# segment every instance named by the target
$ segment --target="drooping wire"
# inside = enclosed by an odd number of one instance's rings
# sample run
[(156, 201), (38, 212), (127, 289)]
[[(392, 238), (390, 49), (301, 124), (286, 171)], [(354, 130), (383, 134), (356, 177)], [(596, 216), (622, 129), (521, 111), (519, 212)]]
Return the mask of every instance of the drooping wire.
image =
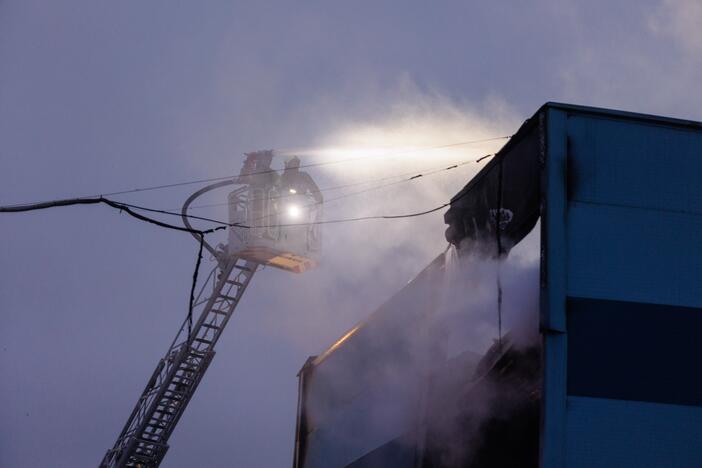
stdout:
[[(487, 158), (493, 156), (493, 154), (487, 154), (475, 160), (461, 161), (449, 167), (441, 166), (419, 174), (415, 171), (411, 171), (384, 177), (373, 179), (368, 179), (350, 183), (325, 187), (309, 193), (313, 194), (322, 193), (361, 185), (365, 185), (395, 179), (402, 177), (413, 176), (408, 179), (404, 179), (357, 192), (342, 195), (338, 197), (325, 200), (325, 203), (373, 190), (377, 188), (383, 188), (387, 186), (405, 182), (424, 176), (430, 175), (436, 172), (440, 172), (474, 162), (478, 163)], [(190, 206), (189, 209), (198, 209), (230, 205), (229, 202), (220, 202)], [(270, 200), (277, 200), (295, 197), (297, 195), (288, 194), (272, 196)]]
[[(324, 161), (306, 164), (299, 166), (301, 169), (305, 168), (318, 167), (353, 162), (363, 160), (372, 159), (391, 158), (400, 155), (415, 153), (421, 151), (469, 145), (512, 138), (510, 136), (495, 137), (427, 147), (403, 151), (371, 156), (366, 156), (329, 161)], [(230, 179), (237, 177), (237, 175), (229, 175), (225, 176), (197, 179), (165, 184), (123, 190), (70, 198), (71, 199), (90, 199), (157, 190), (204, 183)], [(249, 175), (257, 175), (278, 172), (275, 168), (250, 173)], [(33, 202), (8, 205), (8, 207), (31, 205), (39, 204), (45, 202)]]
[[(206, 220), (220, 224), (220, 229), (229, 226), (244, 228), (244, 229), (278, 227), (310, 226), (315, 225), (333, 224), (371, 220), (408, 218), (421, 216), (438, 211), (450, 205), (451, 201), (424, 211), (406, 214), (392, 215), (385, 215), (367, 216), (326, 220), (304, 223), (291, 223), (271, 225), (249, 225), (237, 223), (229, 223), (215, 219), (199, 217), (191, 215), (183, 215), (190, 218)], [(417, 174), (406, 179), (344, 195), (327, 201), (326, 203), (348, 196), (352, 196), (404, 182), (416, 180), (422, 177), (444, 171), (451, 170), (457, 167), (473, 162), (478, 163), (489, 157), (494, 156), (494, 154), (488, 154), (476, 159), (462, 162), (454, 165), (432, 171), (427, 173)], [(160, 210), (141, 207), (125, 204), (136, 208), (164, 214), (181, 216), (181, 213), (176, 213), (165, 210)], [(316, 206), (319, 202), (315, 202), (303, 206), (303, 208), (307, 207)], [(453, 199), (454, 202), (462, 198), (467, 193), (464, 193)], [(264, 217), (252, 220), (254, 223), (264, 218)]]
[[(420, 178), (455, 169), (470, 163), (477, 162), (477, 160), (470, 160), (457, 163), (450, 166), (444, 167), (437, 169), (431, 170), (427, 172), (415, 174), (408, 178), (368, 188), (358, 191), (345, 194), (326, 200), (325, 200), (324, 204), (343, 199), (355, 196), (376, 190), (416, 180)], [(479, 159), (485, 159), (483, 157)]]
[[(188, 327), (188, 337), (190, 341), (192, 330), (192, 317), (194, 306), (194, 295), (201, 262), (205, 235), (232, 226), (244, 228), (251, 228), (251, 226), (229, 223), (213, 219), (161, 210), (114, 201), (101, 196), (92, 198), (80, 198), (57, 200), (32, 204), (4, 206), (0, 206), (0, 213), (12, 213), (25, 212), (64, 206), (78, 205), (105, 204), (126, 213), (135, 218), (164, 228), (195, 234), (199, 241), (199, 248), (191, 288), (187, 319)], [(378, 219), (395, 219), (417, 217), (432, 213), (442, 209), (461, 199), (470, 192), (465, 191), (453, 199), (434, 208), (419, 212), (399, 215), (389, 215), (369, 216), (303, 223), (281, 224), (280, 227), (330, 224)], [(220, 224), (220, 226), (204, 230), (194, 229), (170, 224), (143, 215), (132, 210), (134, 209), (172, 215), (178, 215), (203, 220)], [(498, 271), (498, 317), (499, 341), (501, 345), (501, 315), (502, 291)], [(500, 235), (499, 221), (500, 211), (497, 215), (497, 229), (498, 257), (502, 250)], [(416, 174), (405, 181), (415, 180), (429, 174)], [(489, 154), (475, 160), (472, 162), (479, 162), (493, 155)], [(452, 165), (441, 170), (450, 170), (460, 165)], [(500, 201), (501, 197), (501, 176), (500, 178)], [(259, 227), (271, 227), (269, 226), (255, 226)]]
[(0, 213), (14, 213), (32, 211), (57, 207), (77, 205), (105, 204), (122, 212), (124, 212), (137, 219), (165, 228), (193, 234), (199, 238), (200, 243), (198, 255), (192, 281), (187, 319), (188, 325), (188, 340), (190, 340), (192, 331), (192, 317), (194, 305), (194, 292), (196, 287), (202, 256), (205, 235), (219, 230), (226, 229), (227, 226), (219, 226), (214, 228), (203, 230), (192, 229), (163, 222), (143, 215), (132, 210), (132, 208), (141, 210), (154, 211), (158, 211), (142, 207), (117, 202), (102, 197), (97, 198), (59, 200), (31, 205), (4, 207), (0, 207)]
[[(407, 172), (398, 174), (374, 179), (368, 179), (349, 183), (325, 187), (310, 192), (311, 194), (324, 193), (330, 191), (338, 190), (346, 188), (386, 181), (387, 180), (400, 178), (416, 174), (416, 171)], [(229, 205), (229, 202), (219, 202), (217, 203), (213, 203), (190, 206), (189, 209), (197, 209), (214, 207), (225, 206)], [(276, 200), (295, 197), (297, 195), (289, 194), (284, 194), (271, 197), (272, 200)]]
[[(163, 214), (182, 217), (183, 214), (168, 210), (157, 209), (140, 206), (123, 202), (119, 202), (119, 203), (132, 208), (145, 211)], [(186, 217), (192, 219), (196, 219), (210, 222), (222, 225), (224, 227), (231, 226), (236, 224), (229, 223), (219, 220), (211, 218), (192, 215), (187, 214)]]
[(195, 266), (191, 288), (190, 297), (189, 309), (187, 317), (188, 327), (188, 341), (190, 341), (192, 333), (193, 317), (193, 312), (195, 300), (195, 291), (201, 263), (204, 245), (204, 234), (198, 234), (199, 240), (199, 249)]
[(57, 207), (76, 205), (105, 204), (126, 213), (135, 218), (161, 227), (186, 232), (198, 234), (207, 234), (218, 230), (225, 229), (226, 225), (205, 230), (200, 230), (192, 229), (163, 222), (143, 215), (132, 210), (131, 208), (140, 209), (145, 208), (133, 206), (101, 197), (94, 198), (80, 198), (60, 200), (24, 205), (0, 206), (0, 213), (12, 213), (33, 211)]
[[(219, 229), (235, 226), (245, 228), (252, 227), (238, 223), (230, 223), (212, 218), (180, 213), (174, 211), (152, 208), (119, 201), (110, 200), (104, 197), (95, 197), (93, 198), (81, 198), (49, 201), (33, 204), (0, 206), (0, 212), (17, 212), (32, 211), (46, 208), (71, 205), (104, 203), (127, 212), (131, 215), (143, 220), (169, 228), (180, 230), (197, 234), (199, 230), (192, 230), (182, 227), (160, 222), (151, 218), (143, 217), (128, 208), (173, 216), (185, 217), (214, 223), (220, 225)], [(474, 162), (479, 162), (493, 155), (489, 154), (474, 160), (463, 161), (450, 166), (418, 174), (414, 172), (402, 174), (403, 177), (409, 174), (415, 174), (408, 178), (341, 195), (327, 200), (325, 204), (341, 199), (359, 195), (364, 193), (415, 180), (441, 172), (450, 170)], [(353, 218), (339, 220), (323, 221), (307, 224), (332, 224), (349, 221), (358, 221), (368, 219), (387, 219), (416, 216), (427, 213), (409, 215)], [(317, 205), (319, 203), (315, 202), (303, 206), (303, 208)], [(384, 181), (399, 176), (385, 176)], [(428, 212), (436, 211), (448, 205), (444, 205)], [(301, 224), (290, 224), (284, 226), (305, 225)], [(252, 221), (257, 222), (262, 218)], [(209, 230), (204, 233), (213, 231)]]
[[(325, 200), (323, 203), (315, 202), (304, 205), (300, 208), (308, 208), (323, 204), (327, 204), (334, 201), (380, 189), (399, 184), (416, 180), (423, 177), (446, 171), (451, 170), (470, 163), (478, 163), (489, 157), (495, 156), (493, 154), (488, 154), (473, 160), (463, 161), (456, 164), (427, 172), (418, 174), (414, 173), (411, 177), (396, 181), (341, 195), (337, 197)], [(398, 215), (372, 216), (326, 221), (321, 221), (310, 223), (301, 223), (278, 225), (282, 227), (323, 224), (333, 224), (341, 222), (366, 220), (375, 219), (389, 219), (418, 216), (440, 210), (451, 203), (448, 203), (425, 212), (415, 213), (408, 215)], [(264, 219), (267, 217), (260, 217), (251, 221), (257, 227), (274, 227), (272, 226), (259, 226), (254, 223)], [(241, 227), (252, 227), (250, 226), (238, 225)]]
[[(103, 197), (60, 200), (24, 205), (0, 206), (0, 212), (16, 212), (29, 211), (58, 206), (104, 203), (127, 212), (138, 218), (161, 226), (197, 234), (201, 233), (205, 234), (230, 227), (238, 227), (246, 229), (256, 228), (306, 226), (352, 222), (381, 219), (396, 219), (416, 217), (432, 213), (451, 205), (452, 201), (457, 201), (468, 193), (464, 192), (450, 201), (433, 208), (423, 211), (405, 214), (393, 215), (381, 215), (357, 217), (301, 223), (292, 223), (272, 225), (257, 225), (253, 226), (236, 223), (229, 223), (219, 220), (156, 209), (120, 202), (116, 202)], [(197, 230), (173, 225), (149, 218), (134, 212), (131, 208), (175, 216), (182, 216), (221, 224), (218, 227), (206, 230)], [(477, 159), (465, 162), (438, 170), (431, 173), (449, 170), (470, 162), (479, 162), (495, 154), (487, 154)], [(418, 174), (410, 178), (384, 185), (393, 185), (397, 183), (411, 181), (430, 174)], [(352, 194), (346, 194), (349, 196), (370, 191), (366, 189)], [(305, 206), (312, 206), (317, 204), (316, 202)]]
[[(451, 205), (451, 203), (458, 201), (468, 194), (467, 190), (451, 200), (436, 207), (423, 211), (405, 214), (393, 215), (385, 215), (367, 216), (348, 218), (344, 218), (333, 220), (327, 220), (305, 223), (294, 223), (282, 224), (276, 225), (281, 227), (306, 226), (328, 224), (332, 224), (370, 220), (387, 219), (396, 219), (417, 217), (432, 213), (440, 210)], [(464, 163), (473, 162), (479, 162), (490, 156), (494, 156), (494, 154), (489, 154), (472, 161), (467, 161)], [(408, 181), (415, 180), (423, 175), (418, 175), (403, 181)], [(255, 227), (259, 228), (276, 227), (272, 225), (260, 226), (256, 225)], [(250, 228), (253, 226), (243, 225), (237, 227)], [(451, 166), (442, 170), (449, 170), (455, 167)], [(314, 203), (306, 206), (312, 206), (317, 203)]]

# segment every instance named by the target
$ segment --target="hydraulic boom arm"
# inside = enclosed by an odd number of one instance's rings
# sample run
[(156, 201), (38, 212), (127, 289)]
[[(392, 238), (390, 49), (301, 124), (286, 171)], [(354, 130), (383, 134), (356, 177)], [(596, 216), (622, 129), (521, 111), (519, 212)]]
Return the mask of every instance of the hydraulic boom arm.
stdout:
[[(168, 439), (183, 413), (215, 354), (214, 347), (258, 267), (256, 263), (234, 257), (225, 264), (216, 266), (209, 278), (215, 286), (209, 298), (198, 303), (204, 306), (192, 330), (189, 334), (186, 320), (183, 324), (176, 338), (166, 354), (159, 362), (115, 444), (106, 454), (100, 465), (101, 468), (133, 467), (146, 468), (158, 467), (168, 449)], [(201, 294), (210, 281), (203, 286)]]
[[(192, 309), (201, 311), (192, 329), (186, 319), (164, 357), (158, 363), (155, 370), (113, 447), (108, 450), (101, 463), (99, 468), (120, 468), (125, 467), (154, 468), (159, 466), (168, 449), (168, 440), (199, 384), (215, 353), (214, 348), (260, 263), (220, 254), (202, 238), (207, 250), (217, 258), (217, 263), (202, 287)], [(191, 195), (186, 201), (182, 209), (184, 225), (192, 230), (187, 214), (189, 206), (197, 197), (209, 191), (228, 185), (235, 184), (235, 180), (227, 180), (207, 186)], [(211, 294), (206, 296), (208, 285), (212, 287)], [(194, 235), (199, 242), (201, 237)]]

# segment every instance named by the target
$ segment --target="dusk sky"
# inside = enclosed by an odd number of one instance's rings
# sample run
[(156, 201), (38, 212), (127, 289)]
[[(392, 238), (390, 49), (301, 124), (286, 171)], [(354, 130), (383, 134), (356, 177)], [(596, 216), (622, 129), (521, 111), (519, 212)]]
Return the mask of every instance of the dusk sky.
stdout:
[[(436, 168), (496, 151), (505, 141), (459, 146), (443, 152), (432, 147), (511, 134), (547, 100), (702, 120), (702, 4), (698, 0), (478, 2), (278, 2), (66, 1), (0, 0), (0, 205), (82, 196), (237, 173), (245, 151), (270, 148), (299, 153), (304, 163), (377, 155), (376, 159), (309, 169), (321, 187)], [(95, 467), (115, 440), (145, 384), (186, 313), (197, 245), (191, 236), (145, 224), (105, 206), (81, 206), (18, 214), (0, 214), (0, 467)], [(296, 373), (309, 355), (317, 355), (399, 289), (446, 247), (442, 211), (424, 217), (331, 225), (324, 228), (324, 252), (320, 269), (301, 276), (269, 269), (260, 270), (219, 343), (216, 357), (172, 437), (163, 467), (289, 467), (292, 459), (297, 393)], [(409, 213), (445, 204), (482, 166), (477, 164), (327, 204), (326, 218)], [(177, 210), (197, 185), (113, 197), (126, 202)], [(200, 209), (198, 214), (226, 219), (225, 207)], [(225, 190), (207, 198), (212, 203), (227, 201)]]

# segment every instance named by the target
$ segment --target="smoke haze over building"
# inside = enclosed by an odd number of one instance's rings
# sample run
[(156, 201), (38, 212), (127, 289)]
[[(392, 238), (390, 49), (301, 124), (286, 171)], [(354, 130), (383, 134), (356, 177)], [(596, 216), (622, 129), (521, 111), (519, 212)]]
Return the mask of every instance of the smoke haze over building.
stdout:
[[(300, 150), (303, 163), (376, 154), (404, 153), (404, 157), (310, 169), (322, 187), (432, 168), (448, 162), (475, 158), (499, 148), (501, 141), (437, 150), (428, 147), (510, 134), (541, 102), (563, 100), (699, 119), (701, 96), (690, 92), (702, 80), (700, 10), (695, 0), (628, 2), (537, 2), (533, 4), (492, 5), (397, 3), (270, 5), (216, 2), (210, 4), (53, 2), (11, 0), (0, 3), (0, 204), (82, 195), (236, 173), (246, 150), (269, 148)], [(161, 231), (100, 207), (75, 207), (0, 218), (3, 240), (0, 250), (0, 370), (0, 466), (95, 466), (119, 431), (139, 393), (186, 312), (196, 246), (190, 236)], [(415, 219), (331, 225), (326, 228), (322, 268), (302, 276), (269, 270), (259, 273), (217, 349), (216, 358), (173, 437), (165, 466), (290, 466), (296, 403), (296, 373), (308, 355), (316, 354), (387, 299), (446, 247), (442, 212)], [(331, 203), (325, 209), (327, 218), (412, 212), (441, 205), (483, 166), (475, 164)], [(164, 208), (177, 208), (190, 191), (187, 187), (125, 196), (122, 200)], [(197, 214), (225, 218), (224, 207), (210, 207)], [(225, 202), (223, 192), (209, 201)], [(532, 248), (523, 258), (536, 258)]]

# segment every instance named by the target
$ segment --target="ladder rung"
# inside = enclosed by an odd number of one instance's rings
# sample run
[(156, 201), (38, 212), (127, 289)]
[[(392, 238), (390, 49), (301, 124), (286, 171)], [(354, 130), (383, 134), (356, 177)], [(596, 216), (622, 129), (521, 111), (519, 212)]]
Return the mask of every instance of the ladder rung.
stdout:
[(227, 280), (226, 283), (234, 285), (238, 287), (242, 287), (243, 285), (243, 283), (233, 280)]
[[(156, 460), (156, 454), (152, 455), (141, 453), (136, 453), (134, 454), (130, 454), (129, 462), (134, 462), (132, 461), (140, 462), (149, 463)], [(130, 464), (126, 466), (142, 466), (140, 465), (135, 465)]]
[(146, 436), (161, 437), (167, 427), (160, 425), (147, 425), (142, 433), (142, 436)]
[(190, 386), (194, 381), (193, 379), (186, 377), (182, 376), (178, 376), (176, 377), (180, 380), (173, 380), (171, 383), (174, 385), (179, 385)]
[(180, 381), (175, 381), (171, 383), (173, 384), (171, 385), (175, 385), (185, 387), (190, 387), (191, 383), (187, 383)]
[[(161, 429), (165, 429), (168, 427), (168, 423), (165, 421), (160, 419), (152, 418), (149, 422), (147, 426), (150, 427)], [(151, 422), (154, 421), (156, 422)]]
[[(171, 416), (177, 413), (172, 407), (162, 407), (162, 409), (158, 409), (158, 407), (155, 411), (160, 413), (163, 414), (171, 415)], [(169, 410), (173, 410), (174, 411), (169, 411)]]
[(178, 397), (179, 398), (168, 396), (164, 396), (163, 395), (162, 400), (174, 401), (179, 402), (183, 400), (182, 398)]
[(194, 338), (193, 341), (198, 342), (209, 345), (213, 343), (214, 342), (206, 339), (198, 338)]
[(220, 330), (221, 328), (222, 327), (218, 327), (220, 326), (204, 323), (203, 322), (202, 326), (209, 329)]
[(169, 422), (167, 418), (163, 418), (154, 416), (152, 416), (149, 421), (147, 425), (149, 426), (161, 428), (166, 428)]
[(239, 300), (235, 297), (229, 296), (224, 294), (220, 294), (219, 297), (226, 300), (234, 301), (235, 302)]
[(195, 365), (190, 366), (188, 365), (182, 365), (178, 367), (180, 368), (178, 369), (191, 372), (195, 372), (199, 370), (199, 366)]
[(225, 315), (225, 316), (229, 313), (216, 309), (211, 309), (210, 312), (221, 315)]
[(188, 392), (176, 390), (168, 389), (165, 391), (169, 392), (174, 395), (178, 395), (182, 398), (181, 399), (185, 398)]
[[(141, 444), (147, 445), (151, 446), (149, 448), (145, 447), (139, 447), (143, 450), (157, 451), (163, 448), (164, 443), (157, 441), (147, 439), (139, 438), (136, 440)], [(144, 455), (142, 451), (142, 456)]]
[[(158, 407), (166, 408), (166, 409), (170, 408), (171, 409), (176, 410), (178, 409), (178, 405), (176, 403), (175, 405), (169, 402), (165, 402), (159, 401), (158, 403)], [(161, 410), (157, 408), (156, 411), (161, 411)]]

